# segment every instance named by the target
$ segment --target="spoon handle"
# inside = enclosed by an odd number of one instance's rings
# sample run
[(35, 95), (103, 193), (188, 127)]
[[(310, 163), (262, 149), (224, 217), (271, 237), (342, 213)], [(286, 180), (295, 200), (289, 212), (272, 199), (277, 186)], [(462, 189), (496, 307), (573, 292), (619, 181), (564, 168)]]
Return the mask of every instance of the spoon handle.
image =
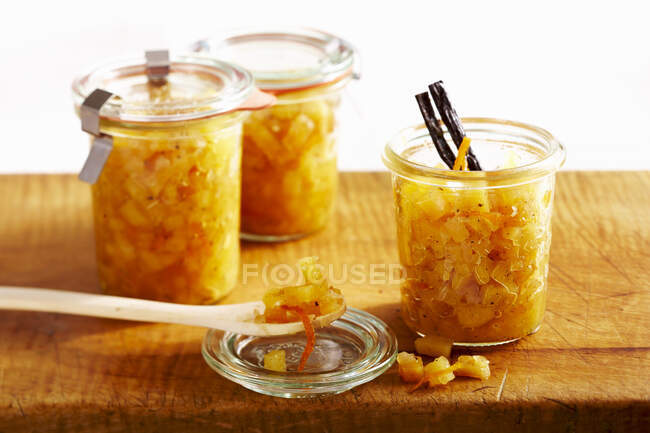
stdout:
[(206, 316), (209, 315), (213, 318), (229, 312), (232, 308), (228, 306), (203, 306), (176, 304), (131, 298), (67, 291), (16, 287), (0, 287), (0, 309), (22, 310), (63, 313), (126, 320), (183, 324), (199, 326), (206, 326)]
[[(76, 292), (46, 289), (0, 286), (0, 309), (49, 312), (128, 320), (179, 324), (212, 328), (235, 333), (256, 336), (284, 335), (304, 331), (303, 322), (296, 322), (273, 324), (256, 322), (256, 318), (264, 309), (264, 304), (260, 301), (237, 304), (219, 305), (195, 305), (177, 304), (131, 298)], [(346, 310), (342, 307), (340, 311), (319, 317), (313, 322), (317, 327), (325, 325), (339, 317)]]

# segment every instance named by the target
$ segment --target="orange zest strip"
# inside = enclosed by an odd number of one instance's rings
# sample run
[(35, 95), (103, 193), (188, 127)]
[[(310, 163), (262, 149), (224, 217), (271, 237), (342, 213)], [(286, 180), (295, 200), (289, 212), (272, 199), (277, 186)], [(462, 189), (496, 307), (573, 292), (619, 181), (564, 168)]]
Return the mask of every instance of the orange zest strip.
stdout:
[(455, 161), (453, 166), (453, 170), (461, 170), (466, 169), (467, 165), (466, 156), (468, 150), (470, 146), (471, 141), (468, 137), (464, 137), (458, 149), (458, 153)]
[(424, 375), (423, 376), (418, 383), (417, 383), (407, 391), (410, 393), (411, 393), (418, 389), (419, 388), (427, 381), (427, 377), (428, 376)]
[(306, 312), (302, 308), (298, 307), (288, 306), (283, 306), (283, 308), (288, 310), (293, 311), (299, 315), (304, 327), (307, 338), (306, 345), (301, 357), (297, 371), (303, 371), (305, 367), (307, 361), (313, 350), (315, 346), (315, 332), (310, 319)]

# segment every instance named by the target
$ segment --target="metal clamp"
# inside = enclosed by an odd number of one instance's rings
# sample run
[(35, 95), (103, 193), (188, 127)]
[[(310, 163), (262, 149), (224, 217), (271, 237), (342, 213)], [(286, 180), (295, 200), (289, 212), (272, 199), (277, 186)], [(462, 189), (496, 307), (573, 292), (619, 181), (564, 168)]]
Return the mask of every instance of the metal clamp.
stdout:
[(362, 75), (361, 58), (359, 51), (354, 48), (354, 65), (352, 73), (352, 78), (355, 80), (360, 80)]
[(153, 50), (145, 52), (147, 76), (150, 82), (157, 84), (164, 84), (170, 71), (170, 65), (169, 50)]
[(94, 136), (89, 154), (79, 175), (79, 179), (90, 184), (94, 184), (97, 180), (104, 166), (113, 147), (113, 137), (100, 133), (100, 111), (102, 107), (114, 94), (101, 89), (95, 89), (84, 101), (80, 108), (80, 114), (82, 130)]
[(359, 50), (353, 45), (346, 41), (347, 44), (351, 47), (353, 54), (353, 65), (352, 78), (355, 80), (360, 80), (362, 75), (362, 61)]
[(354, 46), (347, 41), (338, 38), (334, 38), (327, 43), (324, 49), (325, 52), (328, 56), (333, 57), (339, 52), (341, 46), (345, 45), (349, 46), (352, 50), (353, 54), (353, 69), (351, 73), (351, 78), (358, 81), (361, 77), (361, 61), (359, 53), (355, 46)]

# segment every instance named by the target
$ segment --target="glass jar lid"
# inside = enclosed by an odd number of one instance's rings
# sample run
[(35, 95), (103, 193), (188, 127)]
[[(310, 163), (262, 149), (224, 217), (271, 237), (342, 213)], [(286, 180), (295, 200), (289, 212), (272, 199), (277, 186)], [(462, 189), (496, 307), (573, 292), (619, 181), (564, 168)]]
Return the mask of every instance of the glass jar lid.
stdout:
[(303, 89), (333, 83), (340, 80), (358, 75), (354, 68), (358, 67), (357, 52), (349, 42), (331, 34), (310, 28), (281, 28), (254, 28), (231, 30), (199, 41), (192, 45), (192, 51), (203, 53), (241, 65), (252, 72), (258, 87), (265, 91), (277, 93)]
[(236, 110), (243, 105), (253, 90), (253, 79), (250, 73), (239, 66), (194, 54), (170, 56), (168, 73), (161, 79), (152, 80), (145, 56), (117, 60), (94, 68), (75, 79), (72, 86), (74, 104), (77, 111), (83, 102), (94, 90), (99, 88), (114, 94), (101, 108), (99, 113), (101, 118), (117, 121), (138, 122), (172, 122), (211, 117)]
[(256, 392), (278, 397), (291, 398), (314, 397), (341, 393), (376, 378), (393, 365), (397, 354), (397, 339), (394, 333), (383, 321), (368, 313), (349, 307), (343, 316), (326, 327), (317, 329), (316, 345), (306, 364), (305, 372), (275, 372), (264, 368), (264, 354), (272, 350), (282, 349), (286, 352), (287, 367), (293, 371), (297, 366), (306, 342), (305, 333), (273, 337), (254, 337), (211, 330), (207, 332), (202, 345), (202, 355), (211, 368), (224, 377)]

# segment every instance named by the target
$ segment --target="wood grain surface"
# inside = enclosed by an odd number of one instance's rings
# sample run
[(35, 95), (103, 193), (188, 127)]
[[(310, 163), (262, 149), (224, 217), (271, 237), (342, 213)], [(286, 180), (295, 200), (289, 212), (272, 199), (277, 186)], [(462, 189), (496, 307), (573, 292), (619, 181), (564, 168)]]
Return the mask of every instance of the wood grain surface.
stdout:
[[(204, 329), (171, 325), (138, 323), (41, 313), (0, 311), (0, 432), (210, 432), (215, 431), (252, 432), (442, 431), (457, 432), (498, 431), (559, 431), (578, 432), (647, 431), (650, 420), (650, 172), (565, 172), (559, 173), (553, 229), (548, 310), (541, 331), (516, 343), (482, 352), (491, 360), (493, 376), (487, 381), (457, 379), (445, 388), (407, 393), (394, 367), (377, 379), (341, 395), (302, 400), (289, 400), (256, 394), (218, 376), (204, 362), (199, 351)], [(0, 176), (0, 284), (97, 292), (89, 189), (73, 176), (41, 175), (37, 176)], [(291, 264), (301, 256), (317, 254), (337, 271), (354, 263), (381, 273), (384, 265), (398, 262), (389, 175), (378, 173), (344, 173), (335, 220), (320, 234), (300, 241), (274, 245), (243, 243), (242, 264)], [(377, 281), (340, 283), (349, 305), (377, 314), (395, 330), (402, 350), (412, 350), (413, 337), (399, 319), (399, 290), (375, 275)], [(261, 277), (249, 281), (234, 292), (225, 302), (257, 300), (265, 288)]]

